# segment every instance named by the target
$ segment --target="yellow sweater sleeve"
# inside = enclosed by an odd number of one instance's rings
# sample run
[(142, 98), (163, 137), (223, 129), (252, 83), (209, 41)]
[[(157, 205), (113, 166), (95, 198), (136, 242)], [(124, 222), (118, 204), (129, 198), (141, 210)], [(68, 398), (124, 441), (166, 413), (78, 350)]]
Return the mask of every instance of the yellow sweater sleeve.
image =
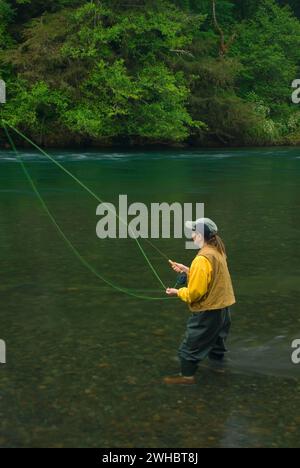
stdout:
[(190, 269), (188, 280), (188, 287), (183, 288), (179, 289), (178, 296), (181, 300), (189, 304), (199, 301), (208, 291), (209, 286), (212, 278), (212, 268), (211, 264), (207, 258), (203, 256), (197, 256), (193, 262)]

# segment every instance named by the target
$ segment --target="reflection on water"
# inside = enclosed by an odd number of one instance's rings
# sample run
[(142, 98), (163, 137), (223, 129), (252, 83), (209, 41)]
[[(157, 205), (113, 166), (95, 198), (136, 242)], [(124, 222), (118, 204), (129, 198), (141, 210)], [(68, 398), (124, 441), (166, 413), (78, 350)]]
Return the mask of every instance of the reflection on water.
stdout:
[[(300, 367), (291, 363), (291, 342), (300, 336), (299, 298), (299, 165), (297, 149), (276, 149), (145, 152), (52, 152), (54, 156), (105, 200), (117, 204), (119, 194), (128, 194), (129, 202), (205, 202), (207, 215), (217, 220), (226, 243), (238, 301), (233, 310), (234, 323), (230, 343), (231, 353), (224, 369), (203, 362), (198, 374), (199, 382), (195, 388), (169, 388), (161, 384), (162, 376), (177, 372), (176, 354), (188, 314), (184, 305), (176, 301), (158, 302), (142, 301), (114, 292), (86, 271), (64, 244), (32, 193), (11, 152), (0, 152), (0, 240), (2, 250), (0, 276), (1, 309), (0, 338), (6, 340), (8, 364), (0, 367), (0, 446), (167, 447), (224, 447), (299, 446), (300, 402)], [(25, 151), (22, 155), (50, 208), (66, 233), (82, 254), (99, 272), (120, 286), (154, 292), (159, 287), (132, 240), (99, 241), (95, 236), (96, 202), (56, 167), (33, 152)], [(193, 253), (183, 250), (184, 243), (178, 239), (155, 241), (157, 246), (170, 257), (183, 262), (190, 262)], [(167, 264), (148, 244), (144, 246), (166, 284), (174, 285), (174, 277)]]

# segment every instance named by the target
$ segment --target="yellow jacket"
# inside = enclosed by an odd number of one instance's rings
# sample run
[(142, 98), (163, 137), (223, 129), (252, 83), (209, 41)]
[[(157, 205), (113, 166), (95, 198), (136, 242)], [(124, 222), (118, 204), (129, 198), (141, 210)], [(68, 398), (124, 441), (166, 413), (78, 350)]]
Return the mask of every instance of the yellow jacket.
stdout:
[(214, 247), (209, 245), (205, 245), (194, 260), (191, 266), (188, 276), (188, 287), (180, 289), (178, 293), (179, 298), (188, 304), (191, 312), (201, 312), (211, 310), (215, 310), (229, 307), (236, 302), (230, 274), (228, 268), (226, 255), (221, 253)]
[(207, 258), (203, 256), (199, 255), (194, 260), (191, 266), (188, 276), (188, 287), (181, 288), (178, 293), (179, 298), (190, 305), (191, 304), (197, 302), (204, 296), (207, 294), (212, 277), (212, 268), (211, 264)]

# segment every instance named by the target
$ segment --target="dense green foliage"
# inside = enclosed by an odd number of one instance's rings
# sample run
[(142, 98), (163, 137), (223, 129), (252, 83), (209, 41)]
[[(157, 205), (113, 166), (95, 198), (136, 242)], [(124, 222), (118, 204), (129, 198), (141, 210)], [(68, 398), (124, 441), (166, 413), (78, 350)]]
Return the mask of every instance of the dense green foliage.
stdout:
[(79, 0), (51, 0), (45, 3), (40, 0), (0, 0), (0, 75), (7, 83), (9, 101), (4, 107), (5, 118), (25, 131), (40, 143), (49, 145), (130, 143), (135, 144), (153, 143), (226, 144), (234, 145), (251, 144), (287, 144), (300, 142), (300, 109), (291, 102), (291, 82), (299, 76), (300, 56), (300, 10), (298, 1), (272, 0), (216, 0), (216, 21), (213, 14), (212, 0), (97, 0), (88, 2)]

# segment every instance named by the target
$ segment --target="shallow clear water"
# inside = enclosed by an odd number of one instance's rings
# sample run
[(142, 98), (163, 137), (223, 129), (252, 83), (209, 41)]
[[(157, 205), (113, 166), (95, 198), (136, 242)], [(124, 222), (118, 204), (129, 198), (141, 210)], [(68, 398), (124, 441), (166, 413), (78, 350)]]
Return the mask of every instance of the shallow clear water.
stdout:
[[(0, 231), (1, 253), (0, 284), (1, 302), (0, 337), (7, 343), (7, 365), (0, 365), (0, 446), (165, 447), (231, 447), (264, 446), (299, 447), (300, 403), (300, 367), (291, 363), (291, 342), (300, 336), (299, 298), (300, 153), (298, 149), (272, 149), (127, 152), (57, 151), (50, 153), (105, 200), (117, 204), (118, 194), (128, 194), (129, 202), (205, 202), (207, 216), (217, 220), (227, 245), (230, 265), (238, 302), (234, 308), (229, 361), (225, 369), (215, 369), (205, 362), (198, 373), (198, 385), (194, 388), (168, 388), (161, 383), (163, 376), (178, 372), (177, 348), (183, 335), (188, 314), (184, 304), (173, 300), (157, 302), (142, 301), (119, 293), (104, 285), (83, 266), (67, 247), (40, 206), (13, 154), (6, 151), (0, 152)], [(132, 240), (101, 241), (95, 236), (97, 202), (55, 166), (34, 152), (22, 151), (22, 156), (50, 209), (65, 232), (83, 256), (106, 278), (121, 286), (154, 292), (160, 288)], [(178, 239), (153, 241), (167, 256), (184, 263), (191, 262), (193, 252), (184, 250), (184, 242)], [(146, 243), (145, 248), (166, 284), (174, 285), (174, 277), (165, 260)]]

